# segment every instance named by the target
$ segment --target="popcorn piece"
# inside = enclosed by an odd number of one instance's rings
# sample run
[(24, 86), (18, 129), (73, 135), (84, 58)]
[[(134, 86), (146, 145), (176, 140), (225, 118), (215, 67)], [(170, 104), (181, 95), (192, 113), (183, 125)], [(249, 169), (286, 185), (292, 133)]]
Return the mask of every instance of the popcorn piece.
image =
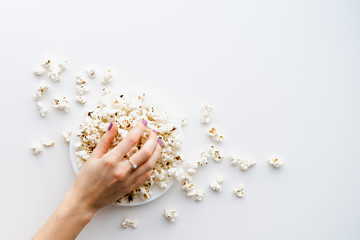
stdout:
[(211, 182), (210, 185), (209, 185), (212, 190), (217, 192), (221, 192), (222, 190), (222, 185), (224, 180), (222, 176), (220, 176), (216, 178), (216, 180)]
[(63, 130), (62, 136), (63, 134), (63, 138), (66, 143), (69, 143), (70, 141), (71, 136), (72, 132), (72, 129), (68, 129), (64, 131)]
[(43, 66), (41, 66), (34, 68), (33, 72), (35, 74), (33, 75), (39, 76), (43, 76), (45, 74), (46, 70)]
[(86, 79), (85, 81), (81, 75), (77, 75), (79, 76), (76, 76), (76, 84), (81, 85), (88, 83), (86, 81)]
[(79, 85), (75, 87), (76, 94), (79, 95), (83, 95), (89, 91), (87, 86), (84, 84), (80, 85)]
[(165, 207), (163, 215), (164, 215), (164, 216), (170, 223), (174, 223), (178, 216), (177, 212), (173, 209), (166, 209)]
[(243, 198), (245, 195), (244, 189), (244, 185), (242, 184), (237, 185), (239, 186), (234, 187), (233, 191), (236, 196), (240, 198)]
[(70, 108), (70, 105), (66, 97), (65, 96), (61, 98), (55, 98), (54, 101), (53, 107), (57, 109), (61, 110), (65, 112), (69, 112)]
[(104, 77), (102, 81), (103, 84), (107, 84), (111, 82), (113, 76), (112, 75), (112, 71), (111, 69), (107, 69), (105, 73)]
[(215, 162), (219, 162), (220, 161), (224, 158), (223, 156), (218, 149), (216, 149), (214, 145), (211, 145), (209, 151), (210, 155)]
[(110, 89), (108, 88), (102, 88), (102, 95), (104, 96), (112, 93)]
[(36, 102), (37, 106), (39, 110), (40, 115), (41, 117), (45, 117), (47, 113), (48, 109), (47, 111), (47, 108), (45, 108), (42, 102)]
[(96, 77), (96, 73), (94, 68), (90, 68), (86, 70), (86, 72), (89, 78), (95, 78)]
[(63, 61), (58, 63), (58, 73), (60, 73), (66, 70), (68, 62), (67, 60), (63, 60)]
[(203, 112), (201, 120), (202, 123), (205, 124), (209, 123), (211, 121), (213, 108), (212, 106), (206, 104), (206, 105), (203, 106)]
[(183, 126), (187, 124), (187, 122), (188, 122), (186, 117), (181, 117), (183, 118), (180, 118), (179, 122), (180, 120), (180, 126)]
[(232, 155), (229, 157), (231, 161), (231, 163), (234, 167), (235, 166), (239, 165), (241, 170), (244, 171), (245, 171), (249, 168), (255, 165), (256, 165), (256, 161), (250, 160), (245, 160), (241, 159), (238, 157)]
[(50, 69), (52, 64), (52, 60), (49, 58), (43, 58), (42, 62), (42, 66), (47, 69)]
[(33, 94), (33, 99), (37, 101), (40, 97), (44, 95), (48, 89), (49, 85), (44, 81), (41, 81), (38, 86), (34, 95)]
[(38, 155), (42, 150), (43, 149), (41, 144), (35, 143), (31, 146), (31, 148), (32, 150), (35, 155)]
[(43, 139), (42, 142), (43, 146), (47, 147), (51, 147), (55, 145), (55, 142), (51, 140), (45, 139)]
[(203, 166), (208, 164), (208, 158), (210, 157), (208, 153), (207, 152), (203, 152), (200, 154), (201, 158), (201, 159), (197, 161), (197, 163), (199, 166)]
[(132, 227), (130, 228), (136, 229), (138, 226), (138, 221), (135, 217), (134, 219), (125, 218), (122, 223), (122, 227), (125, 228)]
[(235, 166), (239, 165), (241, 160), (239, 160), (241, 159), (233, 155), (230, 155), (229, 158), (231, 162), (232, 167), (233, 166)]
[(61, 81), (61, 77), (59, 73), (54, 72), (50, 72), (48, 75), (51, 79), (53, 82), (59, 82)]
[(205, 192), (203, 190), (199, 190), (198, 192), (197, 190), (195, 197), (195, 201), (199, 202), (200, 201), (203, 199)]
[(219, 134), (217, 130), (213, 127), (208, 131), (208, 135), (213, 141), (218, 142), (222, 142), (223, 138), (223, 136)]
[(269, 164), (276, 168), (278, 168), (284, 165), (284, 162), (277, 158), (272, 158), (268, 160)]
[(76, 96), (75, 98), (77, 102), (83, 105), (85, 105), (87, 103), (87, 99), (83, 96)]

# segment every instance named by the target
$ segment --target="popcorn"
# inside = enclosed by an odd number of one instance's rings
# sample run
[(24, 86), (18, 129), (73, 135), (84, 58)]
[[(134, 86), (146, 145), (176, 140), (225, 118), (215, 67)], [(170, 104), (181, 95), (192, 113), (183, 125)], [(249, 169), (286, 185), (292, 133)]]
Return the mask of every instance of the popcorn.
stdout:
[(65, 96), (61, 98), (55, 98), (54, 101), (53, 107), (57, 109), (61, 110), (65, 112), (69, 112), (70, 108), (70, 105), (66, 97)]
[(33, 94), (33, 99), (37, 101), (40, 97), (44, 95), (48, 89), (49, 85), (44, 81), (41, 81), (38, 86), (34, 95)]
[(197, 161), (197, 163), (199, 166), (203, 166), (208, 164), (208, 158), (210, 157), (208, 153), (207, 152), (203, 152), (200, 154), (201, 158), (201, 159)]
[(41, 66), (34, 68), (33, 72), (35, 74), (33, 75), (39, 76), (43, 76), (45, 74), (46, 70), (43, 66)]
[(209, 185), (212, 190), (217, 192), (221, 192), (222, 190), (222, 186), (224, 179), (222, 176), (220, 176), (216, 178), (216, 180), (211, 182), (210, 185)]
[(95, 70), (92, 68), (90, 68), (86, 70), (86, 72), (89, 78), (95, 78), (96, 76)]
[(83, 95), (89, 91), (88, 87), (84, 84), (80, 85), (79, 85), (75, 87), (76, 94), (79, 95)]
[(244, 189), (244, 185), (242, 184), (237, 185), (239, 186), (234, 187), (233, 191), (236, 196), (240, 198), (243, 198), (245, 195)]
[(205, 192), (202, 190), (198, 190), (200, 191), (196, 191), (195, 197), (195, 201), (199, 202), (200, 201), (203, 199)]
[(85, 81), (81, 75), (77, 75), (79, 76), (76, 76), (76, 84), (81, 85), (88, 83), (86, 81), (86, 79)]
[(223, 136), (219, 134), (217, 130), (213, 127), (208, 131), (208, 135), (213, 141), (218, 142), (222, 142), (223, 138)]
[(235, 166), (239, 165), (241, 170), (244, 171), (245, 171), (249, 168), (255, 165), (256, 165), (256, 161), (250, 160), (245, 160), (238, 158), (240, 157), (236, 157), (232, 155), (229, 157), (231, 161), (231, 163), (234, 167)]
[(187, 124), (187, 122), (188, 122), (186, 117), (181, 117), (183, 118), (180, 118), (179, 122), (180, 120), (180, 126), (183, 126)]
[(112, 91), (110, 89), (106, 88), (102, 88), (102, 95), (104, 96), (112, 93)]
[(216, 149), (214, 145), (211, 145), (209, 151), (210, 156), (215, 162), (219, 162), (220, 161), (224, 158), (223, 156), (218, 149)]
[(206, 104), (206, 105), (203, 106), (203, 112), (201, 120), (202, 123), (205, 124), (209, 123), (211, 121), (213, 108), (212, 106)]
[(166, 209), (165, 207), (163, 215), (164, 215), (164, 216), (170, 223), (174, 223), (178, 216), (177, 212), (173, 209)]
[(83, 105), (85, 105), (87, 103), (87, 99), (83, 96), (76, 96), (75, 98), (77, 102)]
[(35, 143), (31, 146), (31, 148), (32, 150), (35, 155), (37, 155), (41, 152), (43, 148), (41, 144)]
[(270, 158), (268, 161), (270, 165), (271, 165), (276, 168), (278, 168), (284, 165), (284, 162), (277, 158)]
[[(44, 74), (46, 70), (48, 71), (48, 75), (52, 81), (57, 82), (61, 81), (61, 77), (60, 74), (64, 71), (66, 70), (67, 62), (67, 60), (64, 60), (56, 64), (55, 63), (54, 61), (48, 58), (46, 58), (42, 60), (42, 67), (45, 71), (44, 72), (40, 71), (39, 73), (40, 73)], [(34, 73), (35, 75), (35, 72)]]
[(109, 84), (107, 83), (111, 82), (113, 76), (112, 75), (112, 71), (111, 69), (107, 69), (105, 73), (104, 77), (102, 81), (103, 84)]
[(127, 228), (130, 227), (134, 229), (136, 229), (138, 226), (138, 221), (135, 217), (134, 219), (125, 218), (122, 223), (123, 224), (121, 224), (123, 228)]
[(42, 102), (36, 102), (37, 106), (37, 107), (39, 110), (40, 115), (41, 117), (45, 117), (47, 113), (47, 111), (48, 111), (46, 107), (45, 108)]
[(43, 146), (47, 147), (51, 147), (55, 145), (55, 142), (51, 140), (45, 139), (43, 139), (42, 142)]
[(70, 141), (71, 136), (72, 132), (72, 129), (68, 129), (64, 131), (63, 130), (62, 136), (63, 134), (63, 138), (66, 143), (69, 143)]
[(66, 70), (68, 62), (67, 60), (63, 60), (62, 62), (58, 63), (58, 73), (60, 73)]
[(127, 157), (129, 158), (138, 151), (145, 143), (152, 129), (156, 130), (163, 143), (160, 157), (155, 164), (150, 179), (146, 182), (121, 198), (116, 201), (115, 205), (121, 205), (122, 200), (124, 199), (130, 202), (137, 198), (147, 200), (152, 197), (152, 193), (151, 189), (155, 185), (163, 189), (168, 187), (167, 179), (171, 177), (180, 181), (191, 181), (191, 169), (190, 173), (180, 169), (179, 167), (183, 160), (181, 153), (181, 148), (182, 140), (179, 135), (180, 127), (178, 122), (170, 119), (167, 113), (163, 112), (159, 112), (143, 94), (131, 99), (122, 94), (113, 95), (102, 98), (87, 115), (79, 126), (75, 143), (76, 154), (78, 158), (78, 165), (79, 167), (87, 161), (93, 150), (97, 145), (101, 138), (107, 131), (110, 121), (117, 125), (118, 132), (110, 148), (111, 149), (124, 139), (137, 123), (144, 119), (148, 122), (146, 130), (135, 147), (128, 152)]

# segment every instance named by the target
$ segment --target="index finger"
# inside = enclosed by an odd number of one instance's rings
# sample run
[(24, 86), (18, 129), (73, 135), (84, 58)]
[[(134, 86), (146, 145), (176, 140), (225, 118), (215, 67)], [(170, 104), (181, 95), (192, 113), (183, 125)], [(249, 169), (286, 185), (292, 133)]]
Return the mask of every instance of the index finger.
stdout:
[(107, 153), (112, 155), (117, 159), (122, 159), (138, 142), (140, 138), (146, 129), (147, 121), (144, 119), (136, 125), (128, 135), (115, 147), (110, 151)]

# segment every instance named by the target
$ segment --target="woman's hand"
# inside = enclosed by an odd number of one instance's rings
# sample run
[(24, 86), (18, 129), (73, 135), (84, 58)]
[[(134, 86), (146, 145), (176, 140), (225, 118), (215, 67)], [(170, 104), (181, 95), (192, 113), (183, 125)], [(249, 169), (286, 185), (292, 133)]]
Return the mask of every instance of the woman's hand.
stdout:
[(117, 133), (117, 126), (111, 122), (108, 132), (104, 134), (101, 140), (93, 152), (89, 160), (84, 164), (71, 187), (62, 202), (54, 213), (47, 222), (34, 237), (33, 239), (75, 239), (82, 229), (92, 218), (95, 212), (101, 208), (109, 204), (114, 202), (126, 194), (149, 179), (154, 166), (161, 153), (161, 139), (158, 139), (156, 131), (151, 131), (148, 139), (141, 149), (130, 157), (131, 161), (138, 166), (134, 171), (129, 160), (124, 158), (129, 151), (135, 146), (146, 129), (147, 122), (144, 120), (138, 123), (125, 139), (119, 143), (116, 147), (108, 151)]

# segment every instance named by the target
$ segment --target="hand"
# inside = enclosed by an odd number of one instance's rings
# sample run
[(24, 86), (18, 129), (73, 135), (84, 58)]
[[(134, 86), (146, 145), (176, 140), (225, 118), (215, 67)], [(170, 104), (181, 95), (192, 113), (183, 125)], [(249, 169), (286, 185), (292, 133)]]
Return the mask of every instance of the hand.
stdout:
[(95, 211), (117, 200), (146, 181), (150, 179), (151, 171), (159, 157), (161, 152), (161, 142), (154, 131), (150, 131), (148, 139), (141, 149), (130, 157), (131, 161), (139, 167), (132, 171), (132, 163), (123, 157), (135, 146), (146, 129), (147, 122), (144, 120), (136, 125), (126, 138), (110, 151), (108, 151), (117, 133), (117, 126), (111, 123), (108, 132), (104, 134), (101, 140), (93, 152), (89, 160), (82, 167), (69, 193), (74, 194), (77, 198), (79, 202), (84, 203), (87, 208), (91, 211)]
[(138, 123), (125, 139), (116, 146), (112, 150), (108, 151), (117, 133), (117, 126), (111, 122), (108, 132), (105, 133), (89, 159), (82, 167), (73, 184), (58, 207), (50, 218), (33, 238), (37, 240), (40, 239), (75, 239), (86, 224), (90, 221), (97, 210), (109, 204), (114, 202), (129, 192), (149, 179), (154, 166), (161, 153), (161, 139), (158, 139), (156, 133), (151, 131), (149, 136), (142, 148), (130, 157), (131, 161), (139, 167), (132, 171), (132, 165), (124, 156), (135, 146), (146, 129), (147, 122), (144, 120)]

